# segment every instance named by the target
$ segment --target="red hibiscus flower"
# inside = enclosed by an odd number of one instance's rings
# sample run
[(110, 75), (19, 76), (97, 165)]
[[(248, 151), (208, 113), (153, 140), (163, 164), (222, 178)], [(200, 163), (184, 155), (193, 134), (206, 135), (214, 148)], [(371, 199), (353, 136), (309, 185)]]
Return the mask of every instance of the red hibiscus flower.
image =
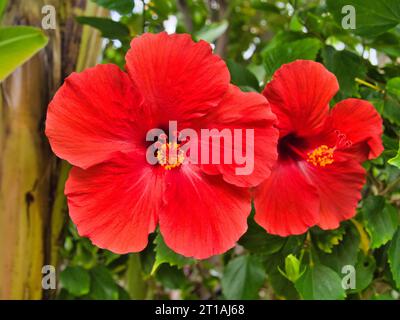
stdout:
[(255, 197), (256, 221), (270, 233), (285, 236), (304, 233), (308, 228), (317, 225), (323, 229), (333, 229), (338, 227), (340, 222), (354, 216), (366, 175), (361, 163), (368, 159), (376, 158), (383, 150), (381, 139), (382, 129), (382, 121), (375, 109), (369, 102), (357, 99), (348, 99), (339, 103), (330, 110), (328, 104), (339, 89), (337, 79), (320, 64), (315, 62), (299, 60), (281, 67), (275, 74), (272, 81), (267, 85), (263, 93), (267, 98), (273, 111), (277, 115), (280, 134), (278, 146), (278, 160), (270, 177), (257, 188)]
[[(261, 183), (268, 176), (277, 156), (276, 147), (279, 134), (274, 126), (276, 118), (272, 113), (265, 97), (256, 93), (244, 93), (230, 83), (230, 76), (224, 61), (212, 53), (210, 45), (203, 41), (196, 43), (187, 35), (145, 34), (133, 40), (126, 58), (127, 74), (114, 65), (98, 65), (79, 74), (72, 74), (58, 91), (49, 106), (46, 123), (46, 133), (55, 154), (73, 164), (65, 189), (71, 218), (76, 225), (80, 235), (90, 238), (95, 245), (117, 253), (138, 252), (146, 247), (149, 233), (153, 232), (158, 224), (167, 246), (182, 255), (203, 258), (222, 253), (231, 248), (247, 228), (247, 220), (251, 207), (251, 200), (247, 187)], [(169, 120), (177, 121), (178, 129), (191, 128), (198, 131), (205, 128), (210, 129), (253, 129), (257, 145), (253, 145), (255, 162), (253, 174), (236, 176), (234, 168), (240, 167), (240, 163), (197, 165), (183, 161), (180, 152), (178, 161), (173, 163), (164, 155), (157, 153), (159, 163), (152, 165), (145, 159), (149, 143), (146, 139), (146, 133), (153, 128), (168, 128)], [(162, 150), (171, 149), (171, 144), (165, 143)]]

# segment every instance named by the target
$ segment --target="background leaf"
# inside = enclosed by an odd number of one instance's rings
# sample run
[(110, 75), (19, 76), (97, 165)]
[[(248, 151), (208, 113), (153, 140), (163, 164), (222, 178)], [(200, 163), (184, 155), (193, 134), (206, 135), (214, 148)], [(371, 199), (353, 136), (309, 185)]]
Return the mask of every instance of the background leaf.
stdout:
[(322, 55), (324, 63), (328, 70), (335, 74), (337, 78), (339, 83), (340, 89), (338, 100), (342, 100), (349, 97), (356, 95), (357, 89), (355, 78), (357, 77), (362, 79), (365, 78), (367, 70), (361, 58), (356, 54), (346, 50), (340, 51), (335, 50), (333, 47), (325, 47), (322, 51)]
[(329, 268), (320, 264), (318, 264), (312, 267), (308, 267), (306, 271), (303, 276), (299, 278), (295, 284), (296, 288), (300, 293), (303, 298), (307, 300), (342, 300), (345, 296), (345, 292), (341, 285), (341, 279), (336, 272)]
[(240, 87), (250, 87), (257, 91), (259, 90), (259, 83), (255, 75), (245, 67), (229, 59), (226, 63), (231, 75), (231, 83), (232, 83)]
[(400, 169), (400, 147), (399, 145), (399, 149), (396, 156), (388, 160), (388, 164), (389, 163), (394, 166), (395, 166)]
[(388, 252), (388, 259), (390, 266), (391, 271), (394, 279), (398, 288), (400, 289), (400, 229), (398, 229), (390, 244)]
[(327, 5), (329, 10), (334, 16), (336, 20), (340, 25), (345, 14), (342, 14), (342, 8), (347, 5), (351, 5), (354, 6), (356, 14), (356, 28), (354, 31), (356, 34), (368, 37), (378, 35), (397, 26), (400, 22), (400, 2), (396, 0), (382, 0), (378, 1), (374, 0), (327, 0)]
[(8, 0), (0, 0), (0, 21), (1, 23), (1, 19), (6, 8), (8, 3)]
[(238, 257), (230, 261), (226, 267), (221, 283), (224, 296), (228, 299), (255, 299), (258, 295), (258, 291), (264, 283), (265, 275), (265, 271), (259, 258), (251, 255), (246, 255), (244, 256)]
[(218, 39), (227, 29), (229, 25), (228, 21), (224, 20), (223, 21), (216, 23), (212, 23), (209, 25), (207, 25), (202, 29), (197, 32), (195, 36), (195, 39), (199, 40), (203, 40), (211, 43)]
[(380, 196), (370, 196), (364, 200), (363, 213), (363, 217), (365, 220), (365, 225), (368, 232), (371, 237), (371, 248), (377, 248), (385, 244), (391, 240), (398, 226), (399, 222), (398, 212), (396, 208), (391, 205), (386, 203), (384, 198)]
[(271, 48), (264, 51), (264, 63), (266, 70), (267, 75), (271, 77), (274, 72), (282, 65), (299, 59), (314, 60), (316, 59), (317, 54), (320, 49), (321, 45), (319, 39), (308, 38), (287, 43), (283, 42)]
[(2, 80), (14, 71), (18, 67), (28, 60), (41, 49), (46, 46), (48, 39), (42, 32), (42, 31), (36, 28), (23, 26), (19, 26), (15, 27), (0, 27), (0, 81)]
[(165, 243), (160, 233), (155, 237), (155, 253), (156, 251), (155, 261), (151, 273), (154, 273), (161, 264), (167, 263), (171, 266), (176, 266), (181, 269), (185, 265), (194, 263), (194, 260), (185, 257), (176, 253), (169, 248)]
[(90, 0), (101, 6), (106, 8), (110, 10), (114, 10), (122, 14), (128, 14), (132, 12), (136, 3), (132, 0)]
[(129, 37), (130, 33), (128, 27), (123, 24), (119, 22), (114, 21), (108, 18), (90, 17), (85, 17), (81, 16), (76, 18), (79, 23), (91, 26), (97, 29), (101, 32), (103, 37), (111, 39), (118, 39), (123, 40)]
[(60, 279), (62, 287), (69, 291), (72, 295), (77, 296), (82, 296), (88, 294), (90, 289), (90, 276), (87, 270), (81, 267), (77, 266), (71, 266), (73, 267), (68, 267), (62, 271), (60, 275)]
[(109, 270), (103, 266), (99, 265), (90, 270), (91, 282), (90, 295), (92, 299), (99, 300), (114, 300), (118, 299), (119, 290), (117, 285), (114, 280)]

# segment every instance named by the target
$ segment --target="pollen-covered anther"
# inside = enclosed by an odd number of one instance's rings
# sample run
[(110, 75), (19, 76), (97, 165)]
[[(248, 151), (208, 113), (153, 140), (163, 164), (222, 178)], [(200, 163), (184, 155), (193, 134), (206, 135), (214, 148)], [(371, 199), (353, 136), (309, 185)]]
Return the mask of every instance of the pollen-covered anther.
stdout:
[(185, 156), (184, 151), (180, 148), (180, 144), (173, 142), (174, 143), (168, 142), (170, 143), (165, 143), (160, 146), (157, 152), (156, 156), (159, 164), (166, 170), (170, 170), (174, 168), (178, 167), (184, 162)]
[(307, 153), (308, 158), (307, 161), (315, 166), (319, 166), (324, 167), (327, 165), (332, 164), (334, 161), (334, 155), (335, 147), (331, 148), (330, 148), (326, 145), (322, 145), (312, 151)]

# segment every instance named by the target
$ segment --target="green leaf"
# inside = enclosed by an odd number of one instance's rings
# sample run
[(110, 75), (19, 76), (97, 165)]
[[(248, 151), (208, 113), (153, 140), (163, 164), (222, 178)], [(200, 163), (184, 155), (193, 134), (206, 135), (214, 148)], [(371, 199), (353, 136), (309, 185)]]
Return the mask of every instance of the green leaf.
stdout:
[(90, 291), (90, 295), (93, 299), (98, 300), (117, 300), (119, 291), (118, 286), (114, 280), (110, 272), (106, 267), (102, 266), (97, 266), (90, 270), (91, 282)]
[(164, 287), (171, 289), (181, 289), (185, 287), (187, 285), (188, 281), (182, 270), (183, 269), (179, 269), (176, 267), (172, 267), (167, 264), (162, 264), (157, 271), (156, 275), (156, 279), (161, 282)]
[(358, 232), (356, 228), (351, 224), (347, 224), (345, 227), (346, 232), (344, 236), (342, 241), (337, 245), (332, 247), (331, 253), (327, 253), (322, 251), (314, 251), (318, 254), (314, 259), (318, 258), (321, 264), (325, 265), (331, 268), (335, 271), (340, 275), (343, 265), (355, 265), (357, 260), (360, 242), (360, 237)]
[(388, 160), (388, 163), (394, 166), (395, 166), (400, 169), (400, 147), (399, 145), (399, 149), (396, 156)]
[(388, 251), (388, 259), (393, 278), (396, 283), (398, 289), (400, 289), (400, 228), (399, 228), (396, 233), (391, 242)]
[(90, 276), (87, 270), (81, 267), (77, 266), (68, 267), (62, 271), (60, 275), (60, 279), (62, 287), (66, 289), (70, 293), (75, 296), (82, 296), (89, 293), (90, 287)]
[(311, 229), (311, 230), (313, 238), (315, 241), (319, 249), (326, 253), (332, 253), (332, 248), (340, 243), (343, 239), (343, 237), (346, 231), (343, 227), (337, 229), (331, 230), (323, 230), (317, 227), (315, 227)]
[(245, 67), (241, 65), (230, 59), (229, 58), (226, 62), (231, 75), (231, 82), (236, 85), (239, 86), (251, 87), (257, 91), (259, 88), (259, 83), (255, 75)]
[(283, 42), (265, 50), (263, 54), (264, 59), (264, 63), (266, 70), (267, 75), (270, 77), (272, 76), (274, 72), (284, 64), (300, 59), (315, 60), (318, 52), (320, 50), (321, 44), (319, 40), (314, 38), (307, 38), (305, 39), (299, 40), (291, 42)]
[(399, 224), (399, 221), (397, 209), (391, 205), (386, 203), (384, 197), (378, 196), (368, 196), (364, 201), (363, 210), (363, 217), (365, 221), (365, 226), (367, 231), (371, 238), (371, 248), (377, 248), (385, 244), (391, 240)]
[(0, 82), (4, 79), (18, 67), (28, 60), (41, 49), (46, 46), (48, 39), (42, 32), (42, 31), (36, 28), (24, 26), (18, 26), (16, 27), (0, 27)]
[(400, 125), (400, 104), (398, 100), (392, 95), (389, 92), (384, 98), (384, 105), (383, 116), (387, 119), (392, 123), (399, 125)]
[(195, 39), (198, 40), (203, 40), (208, 42), (211, 43), (218, 39), (220, 36), (224, 34), (227, 29), (229, 24), (227, 20), (222, 20), (224, 21), (212, 23), (204, 27), (195, 34)]
[(195, 262), (193, 259), (187, 258), (172, 251), (165, 243), (161, 235), (162, 234), (158, 234), (155, 239), (155, 249), (156, 255), (154, 264), (152, 268), (151, 274), (154, 274), (158, 267), (163, 263), (167, 263), (171, 266), (177, 266), (179, 269), (186, 265), (192, 264)]
[(342, 25), (342, 19), (347, 15), (342, 13), (342, 8), (347, 5), (351, 5), (354, 7), (356, 15), (356, 28), (352, 31), (357, 34), (362, 36), (371, 37), (381, 34), (397, 26), (400, 22), (400, 2), (397, 0), (354, 0), (350, 1), (346, 0), (327, 0), (327, 5), (328, 9), (333, 15), (338, 24)]
[(239, 243), (241, 245), (251, 252), (259, 254), (267, 255), (275, 253), (279, 251), (287, 241), (287, 238), (277, 236), (268, 234), (267, 232), (252, 219), (248, 219), (248, 229), (246, 233), (240, 238)]
[(128, 14), (133, 12), (134, 6), (135, 5), (134, 0), (91, 0), (94, 2), (100, 6), (101, 6), (110, 10), (113, 10), (118, 12), (122, 14)]
[(335, 74), (338, 80), (340, 88), (340, 92), (341, 96), (337, 99), (341, 100), (353, 96), (357, 96), (357, 85), (355, 81), (355, 77), (361, 78), (365, 78), (366, 72), (366, 67), (363, 62), (363, 59), (357, 55), (351, 52), (346, 50), (340, 51), (335, 50), (333, 47), (327, 46), (322, 51), (322, 56), (324, 64), (328, 70)]
[(389, 80), (386, 85), (386, 90), (394, 95), (400, 100), (400, 77), (396, 77)]
[(118, 39), (123, 40), (130, 37), (130, 32), (128, 27), (121, 23), (112, 20), (107, 18), (93, 17), (87, 17), (81, 16), (76, 18), (79, 23), (91, 26), (97, 29), (101, 32), (103, 37), (111, 39)]
[(131, 298), (129, 294), (123, 287), (119, 286), (118, 287), (118, 300), (131, 300)]
[(3, 14), (7, 6), (8, 2), (8, 0), (0, 0), (0, 21), (1, 19)]
[(349, 289), (349, 293), (355, 293), (360, 292), (364, 290), (369, 286), (373, 279), (374, 273), (376, 266), (375, 260), (373, 256), (366, 256), (360, 251), (357, 263), (355, 266), (356, 283), (355, 281), (356, 289)]
[[(295, 288), (293, 283), (280, 273), (278, 268), (277, 267), (278, 263), (273, 264), (275, 268), (270, 269), (272, 270), (267, 271), (268, 275), (268, 280), (273, 289), (275, 294), (281, 297), (285, 297), (287, 299), (292, 299), (290, 300), (298, 299), (299, 297), (297, 290)], [(274, 256), (268, 256), (272, 258)]]
[(251, 0), (251, 6), (255, 9), (261, 10), (266, 12), (271, 13), (280, 14), (280, 9), (276, 6), (274, 4), (268, 3), (264, 0)]
[(306, 273), (296, 281), (295, 286), (303, 298), (307, 300), (341, 300), (345, 298), (345, 292), (341, 284), (341, 279), (337, 273), (331, 269), (321, 264), (318, 264), (312, 267), (307, 267)]
[(264, 282), (266, 274), (262, 264), (258, 257), (249, 255), (244, 255), (231, 260), (227, 265), (224, 272), (221, 283), (222, 289), (225, 298), (235, 300), (256, 299), (258, 296), (258, 292)]

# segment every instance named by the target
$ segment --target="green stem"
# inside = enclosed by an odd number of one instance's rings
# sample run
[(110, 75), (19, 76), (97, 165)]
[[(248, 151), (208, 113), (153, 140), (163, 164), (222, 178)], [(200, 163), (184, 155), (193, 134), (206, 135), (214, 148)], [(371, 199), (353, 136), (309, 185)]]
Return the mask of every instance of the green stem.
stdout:
[(145, 299), (147, 294), (147, 284), (143, 279), (141, 262), (139, 253), (134, 253), (129, 255), (128, 262), (128, 266), (126, 276), (127, 286), (127, 290), (129, 294), (132, 299), (137, 300)]

